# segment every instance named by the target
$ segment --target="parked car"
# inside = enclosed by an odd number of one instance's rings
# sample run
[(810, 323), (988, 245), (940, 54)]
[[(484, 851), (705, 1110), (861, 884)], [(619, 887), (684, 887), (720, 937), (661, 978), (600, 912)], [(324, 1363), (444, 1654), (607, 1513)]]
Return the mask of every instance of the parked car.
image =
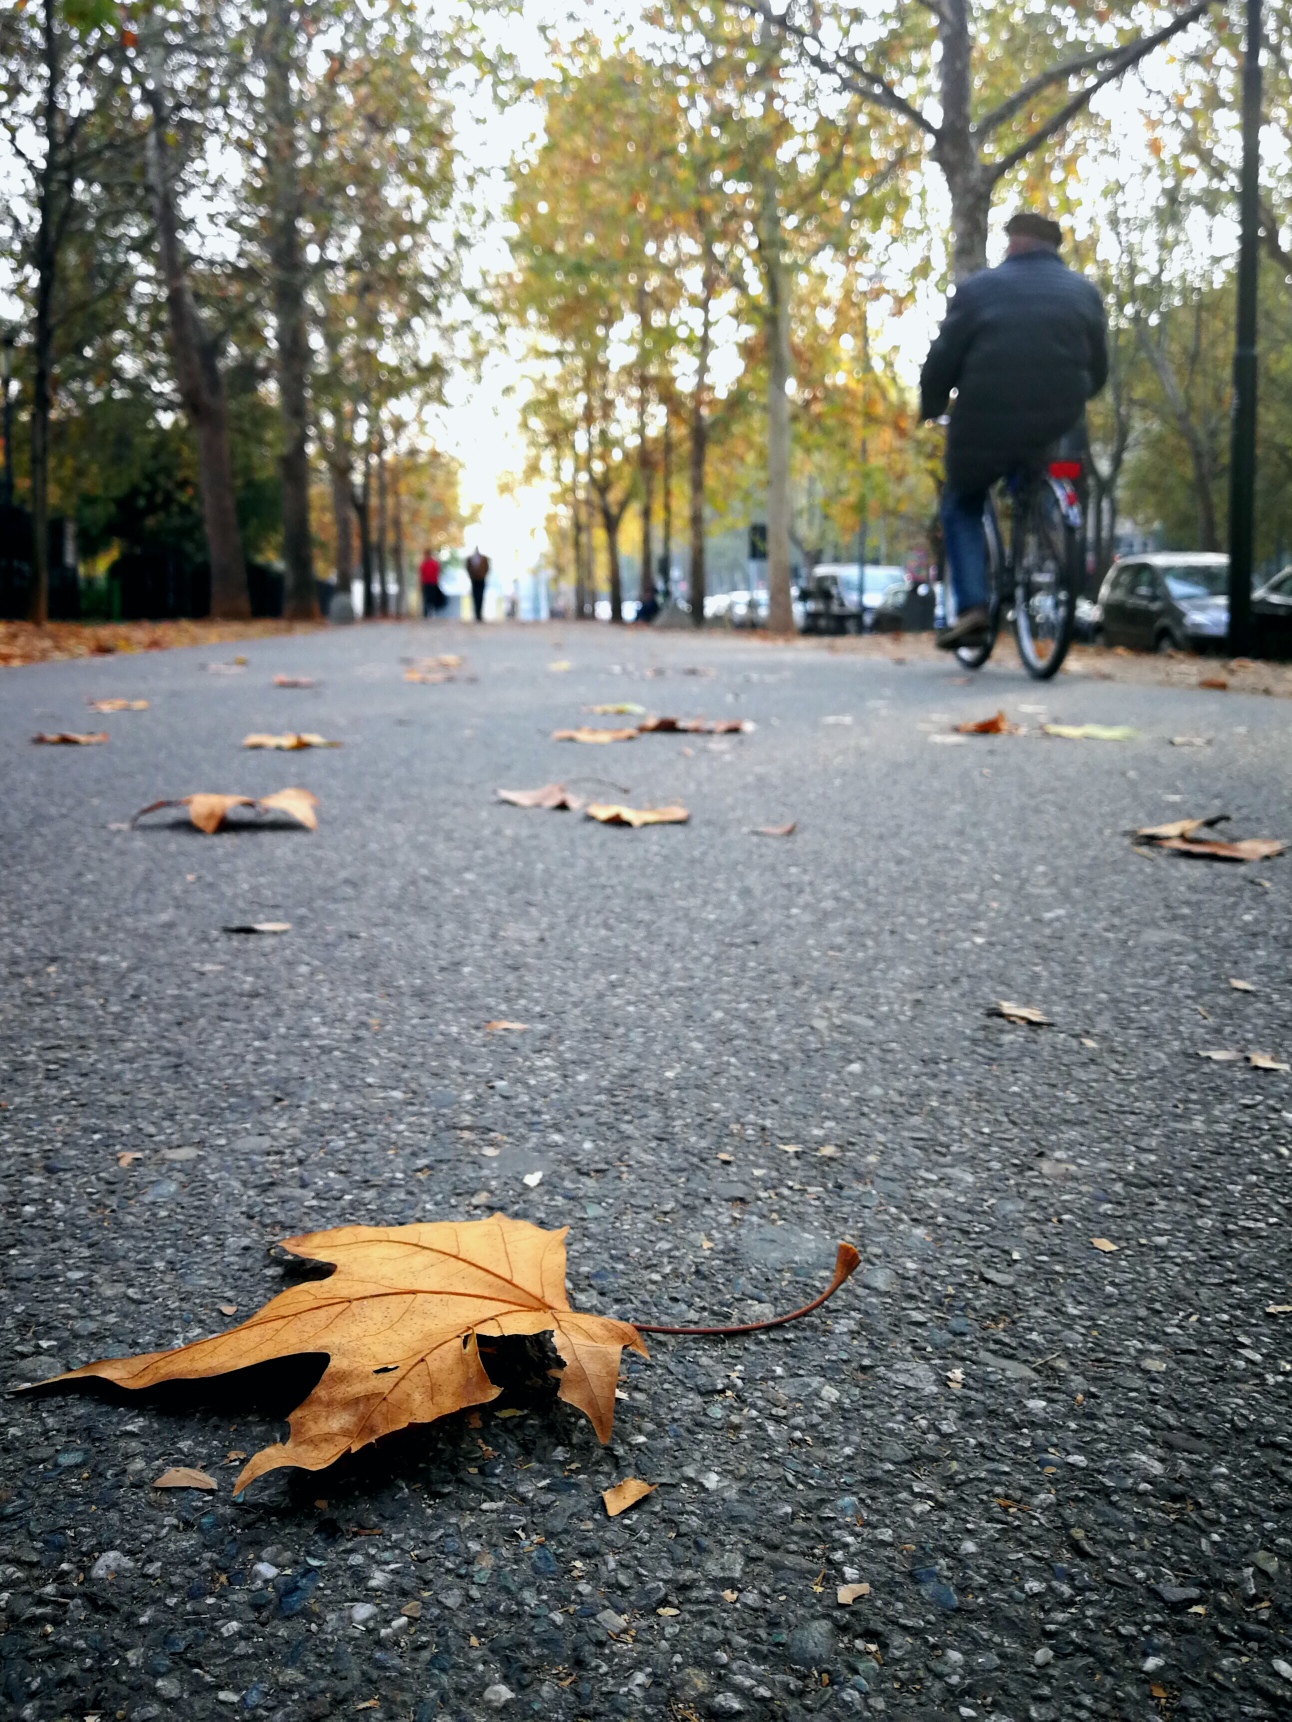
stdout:
[(1074, 608), (1074, 636), (1076, 640), (1087, 644), (1099, 642), (1102, 637), (1102, 613), (1099, 602), (1084, 596), (1077, 596)]
[(934, 589), (926, 580), (916, 582), (903, 578), (888, 584), (870, 614), (870, 624), (873, 631), (883, 633), (928, 631), (934, 628), (937, 604)]
[(1115, 563), (1104, 580), (1098, 599), (1104, 643), (1147, 651), (1202, 650), (1223, 644), (1228, 634), (1228, 556), (1212, 553), (1161, 553), (1130, 556)]
[(803, 611), (802, 632), (834, 633), (868, 631), (873, 624), (874, 615), (889, 587), (906, 577), (901, 566), (866, 564), (863, 569), (855, 563), (819, 563), (804, 581), (799, 592)]
[(1292, 565), (1281, 570), (1264, 585), (1252, 593), (1252, 608), (1254, 613), (1272, 617), (1292, 619)]

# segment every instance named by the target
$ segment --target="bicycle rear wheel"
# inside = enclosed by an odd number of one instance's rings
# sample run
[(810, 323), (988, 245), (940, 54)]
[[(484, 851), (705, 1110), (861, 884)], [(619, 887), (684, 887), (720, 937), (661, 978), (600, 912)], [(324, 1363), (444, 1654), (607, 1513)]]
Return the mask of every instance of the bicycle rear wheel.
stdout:
[(1081, 534), (1071, 520), (1054, 483), (1046, 477), (1035, 485), (1017, 522), (1014, 561), (1015, 580), (1014, 629), (1020, 657), (1029, 675), (1040, 681), (1056, 675), (1072, 642), (1075, 615), (1075, 597), (1080, 575)]
[[(1003, 553), (998, 523), (994, 506), (989, 496), (984, 513), (984, 533), (988, 596), (989, 621), (985, 634), (977, 644), (958, 647), (955, 652), (956, 659), (966, 668), (977, 669), (983, 666), (991, 656), (999, 632), (1001, 613), (1001, 595), (1003, 584)], [(948, 577), (946, 589), (950, 598), (950, 581)]]

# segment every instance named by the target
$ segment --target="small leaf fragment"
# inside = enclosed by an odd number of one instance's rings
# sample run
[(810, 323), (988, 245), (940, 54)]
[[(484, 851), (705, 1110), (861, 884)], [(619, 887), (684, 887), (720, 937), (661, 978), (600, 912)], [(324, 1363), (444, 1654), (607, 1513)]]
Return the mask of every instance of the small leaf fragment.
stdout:
[(314, 678), (307, 676), (294, 676), (278, 673), (273, 676), (273, 685), (277, 687), (302, 689), (307, 688), (312, 688), (315, 684)]
[(647, 708), (634, 702), (616, 702), (597, 704), (584, 708), (589, 714), (608, 716), (642, 716), (646, 714)]
[(1253, 993), (1257, 990), (1254, 985), (1246, 980), (1230, 978), (1228, 983), (1232, 989), (1242, 992), (1249, 993)]
[(525, 1032), (528, 1028), (527, 1024), (505, 1019), (494, 1019), (484, 1023), (485, 1030), (491, 1032)]
[(649, 825), (661, 824), (684, 823), (689, 820), (689, 811), (677, 804), (661, 808), (635, 809), (619, 804), (589, 804), (585, 810), (586, 816), (603, 824), (622, 824), (636, 828)]
[(551, 739), (558, 741), (566, 741), (595, 745), (634, 740), (638, 738), (638, 730), (634, 728), (597, 728), (581, 726), (571, 729), (560, 729), (552, 732)]
[(1002, 1000), (997, 1002), (991, 1009), (990, 1014), (997, 1015), (1012, 1023), (1036, 1026), (1049, 1026), (1053, 1021), (1037, 1008)]
[(860, 1598), (871, 1595), (871, 1586), (866, 1582), (846, 1584), (838, 1587), (836, 1594), (837, 1605), (848, 1607)]
[(616, 1517), (656, 1490), (656, 1486), (634, 1477), (630, 1477), (603, 1492), (601, 1497), (608, 1517)]
[(989, 718), (957, 724), (953, 733), (966, 735), (983, 734), (1021, 734), (1020, 728), (1009, 721), (1004, 711), (1001, 710)]
[(282, 734), (253, 733), (243, 737), (242, 746), (249, 749), (266, 749), (284, 751), (297, 751), (309, 748), (340, 748), (342, 743), (329, 740), (318, 734), (310, 732), (290, 732)]
[(1199, 1050), (1198, 1056), (1214, 1062), (1223, 1063), (1240, 1062), (1244, 1055), (1239, 1051), (1227, 1049)]
[(317, 816), (314, 811), (319, 799), (311, 792), (302, 788), (287, 788), (260, 799), (256, 805), (259, 811), (278, 811), (284, 813), (305, 828), (312, 831), (317, 828)]
[(1265, 1313), (1269, 1315), (1281, 1315), (1292, 1314), (1292, 1304), (1272, 1304), (1265, 1307)]
[(767, 826), (752, 828), (751, 834), (771, 838), (785, 838), (793, 835), (797, 828), (797, 822), (793, 821), (783, 825)]
[(230, 924), (223, 927), (222, 931), (228, 934), (259, 935), (279, 935), (291, 930), (292, 924), (287, 922), (266, 922)]
[(1279, 1061), (1264, 1053), (1258, 1052), (1248, 1052), (1247, 1061), (1252, 1068), (1274, 1072), (1288, 1072), (1292, 1067), (1288, 1063)]
[(498, 800), (520, 807), (534, 807), (546, 809), (579, 811), (585, 806), (586, 798), (568, 790), (561, 783), (551, 783), (532, 790), (513, 790), (499, 789), (495, 791)]
[(153, 1488), (186, 1488), (214, 1492), (219, 1488), (217, 1482), (203, 1471), (186, 1467), (176, 1467), (166, 1471), (153, 1482)]
[(149, 701), (142, 699), (134, 700), (118, 697), (111, 697), (94, 700), (87, 700), (86, 704), (91, 710), (101, 713), (114, 713), (126, 711), (141, 711), (149, 708)]
[(39, 732), (31, 738), (33, 743), (49, 745), (69, 745), (84, 746), (104, 744), (109, 741), (108, 732)]
[(1040, 727), (1044, 733), (1056, 738), (1078, 740), (1127, 741), (1135, 739), (1137, 732), (1129, 726), (1110, 726), (1093, 723), (1078, 725), (1067, 725), (1044, 722)]
[(1091, 1239), (1092, 1246), (1104, 1253), (1116, 1253), (1120, 1247), (1108, 1239), (1096, 1237)]

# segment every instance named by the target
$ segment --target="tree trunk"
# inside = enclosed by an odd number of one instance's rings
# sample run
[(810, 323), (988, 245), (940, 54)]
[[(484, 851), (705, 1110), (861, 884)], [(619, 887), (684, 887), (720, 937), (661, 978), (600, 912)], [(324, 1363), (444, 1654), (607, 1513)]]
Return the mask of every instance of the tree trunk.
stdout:
[(173, 357), (180, 396), (197, 440), (199, 479), (211, 576), (211, 617), (218, 619), (243, 619), (250, 616), (248, 584), (236, 509), (225, 387), (218, 360), (218, 338), (204, 327), (188, 279), (187, 264), (180, 238), (168, 134), (170, 120), (159, 68), (155, 67), (147, 95), (153, 115), (148, 138), (148, 166)]
[(1171, 416), (1188, 453), (1193, 473), (1198, 544), (1200, 551), (1213, 552), (1219, 549), (1219, 536), (1214, 491), (1216, 468), (1214, 454), (1205, 432), (1196, 425), (1189, 405), (1164, 346), (1148, 338), (1141, 324), (1138, 333), (1142, 347), (1159, 381)]
[(707, 396), (712, 337), (712, 305), (714, 274), (711, 248), (707, 246), (703, 279), (700, 335), (697, 351), (697, 370), (691, 410), (689, 464), (690, 567), (689, 590), (692, 624), (697, 627), (704, 626), (706, 593), (705, 494), (707, 446)]
[(374, 615), (372, 530), (371, 532), (371, 454), (366, 448), (363, 457), (363, 473), (359, 491), (352, 494), (352, 504), (359, 530), (360, 568), (363, 591), (363, 617)]
[(606, 539), (608, 557), (611, 617), (612, 623), (622, 623), (622, 589), (618, 534), (623, 512), (623, 506), (617, 511), (610, 508), (607, 493), (599, 493), (603, 527)]
[(938, 9), (939, 68), (941, 120), (932, 154), (947, 183), (952, 213), (952, 277), (957, 282), (986, 265), (987, 231), (995, 178), (979, 159), (972, 120), (972, 57), (970, 0), (943, 0)]
[(299, 169), (298, 121), (295, 102), (297, 25), (292, 0), (267, 0), (265, 43), (265, 111), (267, 126), (269, 246), (280, 415), (282, 430), (281, 480), (284, 561), (286, 568), (285, 616), (308, 619), (318, 615), (310, 523), (308, 436), (309, 425), (308, 384), (310, 353), (306, 318), (305, 274), (301, 240), (302, 196)]
[(349, 469), (334, 459), (329, 464), (329, 472), (335, 540), (334, 561), (334, 576), (338, 591), (349, 595), (353, 572), (353, 544), (354, 522)]
[(48, 619), (49, 553), (48, 471), (53, 357), (53, 305), (58, 257), (56, 230), (55, 187), (61, 168), (60, 106), (61, 76), (57, 13), (54, 0), (45, 0), (42, 21), (42, 54), (45, 78), (43, 121), (45, 157), (39, 183), (39, 213), (35, 249), (36, 281), (32, 407), (30, 433), (32, 541), (27, 619), (42, 627)]
[(577, 447), (571, 449), (572, 468), (570, 497), (575, 585), (575, 614), (577, 619), (584, 619), (587, 610), (588, 594), (588, 585), (586, 577), (586, 524), (583, 498), (579, 483), (579, 469)]
[(399, 458), (396, 454), (391, 466), (391, 481), (393, 504), (392, 559), (396, 579), (395, 616), (403, 616), (406, 612), (406, 605), (402, 497)]
[(650, 601), (654, 594), (652, 526), (653, 490), (653, 466), (648, 445), (647, 430), (647, 381), (645, 368), (648, 310), (644, 286), (639, 288), (638, 304), (640, 354), (638, 380), (638, 466), (641, 491), (641, 566), (638, 585), (639, 604)]
[(379, 583), (379, 613), (385, 618), (389, 613), (388, 570), (388, 536), (389, 522), (387, 470), (384, 440), (379, 440), (376, 459), (377, 516), (376, 535), (376, 564)]
[(780, 246), (779, 214), (771, 197), (765, 199), (764, 230), (760, 242), (766, 300), (764, 324), (768, 352), (767, 415), (767, 534), (768, 544), (769, 632), (788, 635), (793, 629), (791, 581), (790, 488), (791, 430), (788, 388), (791, 367), (788, 298), (790, 283)]
[(663, 431), (661, 584), (665, 603), (671, 598), (672, 516), (672, 415), (666, 404), (665, 422)]

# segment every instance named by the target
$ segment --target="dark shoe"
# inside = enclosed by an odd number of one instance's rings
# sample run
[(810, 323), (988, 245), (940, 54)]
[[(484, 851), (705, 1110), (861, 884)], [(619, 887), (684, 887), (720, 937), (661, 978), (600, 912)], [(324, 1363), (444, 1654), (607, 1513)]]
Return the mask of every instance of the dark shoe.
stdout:
[(979, 644), (986, 633), (989, 625), (989, 612), (986, 606), (978, 606), (965, 611), (952, 626), (940, 632), (936, 638), (937, 649), (952, 651), (959, 647)]

